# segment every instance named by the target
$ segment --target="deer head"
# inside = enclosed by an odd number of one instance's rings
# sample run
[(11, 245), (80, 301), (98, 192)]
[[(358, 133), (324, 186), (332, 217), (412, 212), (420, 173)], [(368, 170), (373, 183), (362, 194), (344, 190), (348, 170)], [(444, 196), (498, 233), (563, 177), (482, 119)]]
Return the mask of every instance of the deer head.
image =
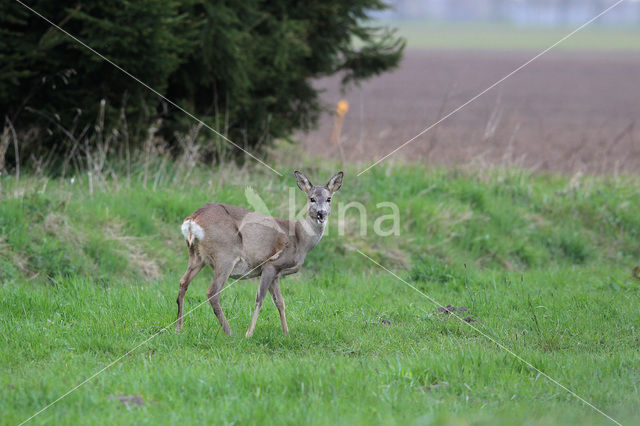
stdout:
[(331, 199), (333, 194), (341, 188), (343, 177), (342, 170), (335, 175), (323, 186), (314, 186), (311, 182), (303, 173), (295, 170), (294, 174), (296, 178), (298, 187), (306, 193), (308, 198), (308, 217), (317, 224), (324, 227), (327, 219), (331, 211)]

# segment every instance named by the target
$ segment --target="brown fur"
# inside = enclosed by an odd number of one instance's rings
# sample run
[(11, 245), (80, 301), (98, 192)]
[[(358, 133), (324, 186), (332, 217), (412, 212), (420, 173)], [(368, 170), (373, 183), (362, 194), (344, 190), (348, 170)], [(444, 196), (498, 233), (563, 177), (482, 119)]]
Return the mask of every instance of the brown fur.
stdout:
[(295, 171), (298, 186), (308, 194), (309, 211), (305, 220), (293, 221), (265, 216), (237, 206), (215, 203), (206, 204), (187, 217), (184, 222), (191, 221), (201, 227), (205, 234), (200, 240), (190, 233), (186, 240), (189, 253), (189, 262), (187, 270), (181, 280), (177, 301), (178, 313), (176, 329), (180, 330), (182, 326), (183, 306), (184, 297), (190, 283), (206, 264), (214, 269), (214, 277), (207, 291), (207, 297), (225, 333), (233, 334), (220, 305), (220, 293), (229, 277), (237, 280), (260, 276), (253, 317), (245, 337), (250, 337), (254, 331), (260, 309), (267, 291), (271, 293), (274, 302), (279, 311), (283, 332), (288, 333), (285, 311), (285, 305), (279, 286), (279, 277), (297, 272), (301, 267), (307, 254), (320, 241), (330, 210), (330, 198), (341, 186), (343, 173), (339, 172), (324, 186), (314, 186), (302, 173)]

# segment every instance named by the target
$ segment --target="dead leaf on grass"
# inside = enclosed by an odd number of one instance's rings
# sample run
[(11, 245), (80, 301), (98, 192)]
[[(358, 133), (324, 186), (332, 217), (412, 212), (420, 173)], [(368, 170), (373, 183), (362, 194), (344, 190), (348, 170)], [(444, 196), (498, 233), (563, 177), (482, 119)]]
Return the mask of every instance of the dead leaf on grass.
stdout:
[(109, 399), (113, 399), (118, 400), (122, 403), (128, 408), (129, 408), (134, 405), (138, 406), (142, 406), (145, 402), (143, 398), (139, 396), (131, 395), (109, 395)]
[[(442, 322), (445, 320), (447, 315), (451, 314), (462, 313), (469, 313), (469, 309), (464, 306), (459, 306), (457, 307), (453, 305), (449, 305), (445, 306), (439, 306), (436, 310), (437, 313), (443, 314), (445, 315), (439, 318)], [(470, 316), (467, 316), (461, 319), (465, 322), (469, 323), (477, 321), (476, 319)]]
[(424, 385), (423, 390), (427, 392), (436, 391), (449, 387), (449, 383), (445, 381), (431, 385), (425, 386)]

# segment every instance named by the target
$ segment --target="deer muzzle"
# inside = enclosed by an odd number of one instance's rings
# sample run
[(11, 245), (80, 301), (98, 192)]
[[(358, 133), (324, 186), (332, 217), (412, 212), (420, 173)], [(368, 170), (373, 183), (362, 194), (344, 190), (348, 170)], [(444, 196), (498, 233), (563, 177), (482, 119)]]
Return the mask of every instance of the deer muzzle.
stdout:
[(326, 221), (327, 217), (327, 213), (324, 211), (318, 211), (316, 214), (316, 219), (318, 223), (323, 223)]

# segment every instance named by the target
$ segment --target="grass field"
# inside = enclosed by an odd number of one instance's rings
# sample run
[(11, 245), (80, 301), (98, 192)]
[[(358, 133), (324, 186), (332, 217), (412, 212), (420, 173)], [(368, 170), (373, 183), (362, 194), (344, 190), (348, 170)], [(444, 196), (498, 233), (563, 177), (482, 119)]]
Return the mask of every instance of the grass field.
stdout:
[[(479, 49), (502, 50), (542, 50), (557, 42), (580, 26), (566, 27), (520, 26), (507, 24), (473, 23), (447, 23), (418, 20), (404, 20), (402, 21), (392, 21), (388, 24), (398, 29), (398, 33), (405, 37), (409, 48), (432, 49)], [(596, 25), (592, 25), (580, 31), (565, 41), (558, 45), (558, 49), (589, 50), (640, 50), (640, 28), (631, 26), (613, 27), (604, 27)]]
[[(412, 424), (609, 424), (605, 418), (456, 319), (353, 250), (361, 250), (442, 304), (466, 308), (461, 313), (474, 325), (622, 423), (631, 424), (640, 420), (639, 306), (640, 282), (631, 275), (640, 258), (640, 182), (637, 177), (563, 177), (512, 170), (433, 169), (384, 165), (356, 178), (354, 170), (347, 170), (343, 188), (334, 198), (339, 204), (358, 199), (375, 218), (377, 202), (394, 201), (401, 209), (400, 237), (359, 236), (354, 217), (347, 214), (347, 235), (338, 236), (335, 212), (327, 235), (309, 256), (302, 272), (282, 281), (291, 334), (282, 336), (276, 308), (267, 300), (253, 338), (244, 338), (257, 288), (254, 280), (231, 285), (222, 295), (222, 305), (236, 336), (224, 336), (204, 296), (211, 273), (205, 270), (192, 283), (186, 297), (185, 312), (203, 304), (186, 317), (183, 332), (177, 335), (171, 326), (32, 420), (38, 424), (168, 424), (172, 423), (311, 424), (383, 423)], [(275, 213), (286, 215), (287, 188), (295, 184), (292, 175), (280, 179), (261, 170), (226, 168), (213, 171), (197, 169), (187, 179), (166, 168), (145, 189), (136, 173), (129, 180), (119, 174), (93, 182), (94, 192), (90, 195), (87, 178), (57, 179), (0, 177), (0, 410), (3, 424), (19, 423), (175, 320), (178, 281), (185, 269), (187, 256), (179, 230), (180, 220), (205, 202), (213, 200), (247, 206), (243, 190), (250, 183)], [(327, 179), (334, 170), (327, 166), (307, 169), (311, 178)], [(137, 396), (137, 403), (123, 404), (119, 396)], [(303, 207), (301, 192), (296, 205)]]

